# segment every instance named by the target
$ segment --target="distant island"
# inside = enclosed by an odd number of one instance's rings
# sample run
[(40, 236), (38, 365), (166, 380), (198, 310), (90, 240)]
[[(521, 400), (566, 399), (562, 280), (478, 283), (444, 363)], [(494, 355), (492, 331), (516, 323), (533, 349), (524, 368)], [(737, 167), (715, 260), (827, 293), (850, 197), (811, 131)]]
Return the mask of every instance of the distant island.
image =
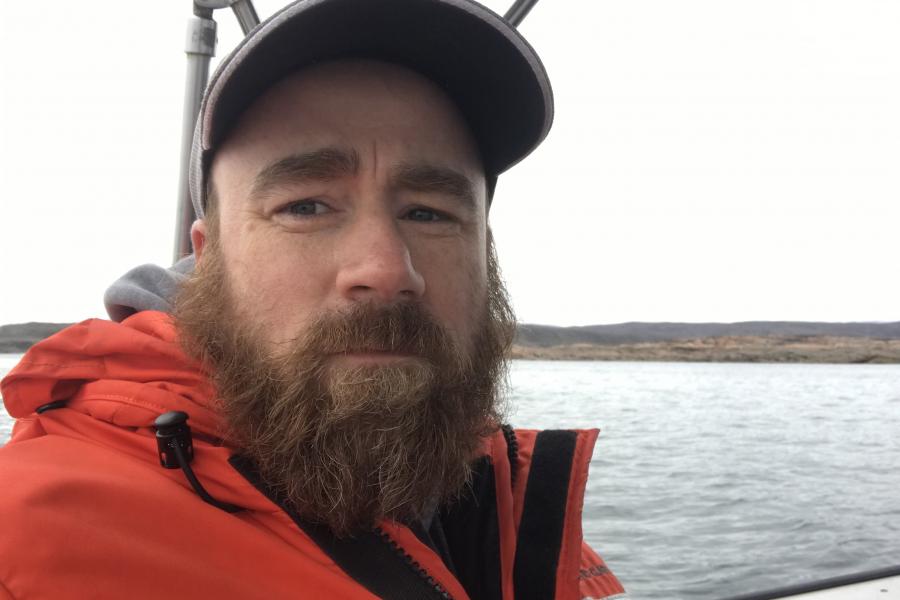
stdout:
[[(519, 325), (512, 353), (513, 358), (547, 360), (665, 361), (710, 362), (871, 363), (900, 363), (900, 322), (878, 323), (867, 322), (849, 323), (755, 321), (735, 323), (628, 323), (571, 327), (525, 324)], [(26, 323), (0, 326), (0, 353), (21, 353), (38, 341), (55, 333), (69, 324), (59, 323)]]

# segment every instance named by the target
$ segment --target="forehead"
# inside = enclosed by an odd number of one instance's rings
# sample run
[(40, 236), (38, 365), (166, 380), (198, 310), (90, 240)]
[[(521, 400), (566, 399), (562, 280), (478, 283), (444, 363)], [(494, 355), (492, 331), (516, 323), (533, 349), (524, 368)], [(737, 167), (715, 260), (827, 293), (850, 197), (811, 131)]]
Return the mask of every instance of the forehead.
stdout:
[(245, 171), (262, 168), (273, 160), (323, 147), (343, 147), (355, 149), (361, 156), (364, 168), (373, 167), (366, 162), (383, 159), (388, 162), (417, 160), (455, 169), (476, 180), (484, 181), (484, 175), (477, 147), (464, 118), (454, 104), (437, 85), (418, 74), (400, 66), (374, 61), (349, 60), (326, 63), (303, 69), (283, 79), (257, 99), (240, 118), (213, 160), (211, 176), (216, 188), (238, 184), (232, 176)]

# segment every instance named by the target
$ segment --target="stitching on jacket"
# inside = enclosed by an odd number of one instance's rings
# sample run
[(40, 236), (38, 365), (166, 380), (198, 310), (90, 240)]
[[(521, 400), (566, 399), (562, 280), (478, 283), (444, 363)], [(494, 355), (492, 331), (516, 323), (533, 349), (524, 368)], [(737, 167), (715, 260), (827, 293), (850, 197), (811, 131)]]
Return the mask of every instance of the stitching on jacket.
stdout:
[(169, 410), (166, 405), (156, 403), (133, 396), (118, 395), (112, 394), (87, 394), (82, 399), (83, 401), (98, 400), (109, 400), (132, 406), (136, 405), (142, 408), (154, 411), (158, 413), (166, 412)]

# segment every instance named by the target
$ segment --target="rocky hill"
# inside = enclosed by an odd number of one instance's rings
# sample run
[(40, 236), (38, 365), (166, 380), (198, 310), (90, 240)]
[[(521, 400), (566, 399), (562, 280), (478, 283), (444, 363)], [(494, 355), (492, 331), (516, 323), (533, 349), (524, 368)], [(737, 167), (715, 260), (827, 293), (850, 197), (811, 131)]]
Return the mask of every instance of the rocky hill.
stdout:
[[(512, 355), (517, 358), (556, 360), (610, 360), (750, 362), (900, 363), (900, 322), (878, 323), (871, 322), (845, 323), (760, 321), (733, 323), (631, 323), (570, 327), (524, 324), (519, 327)], [(56, 323), (26, 323), (0, 326), (0, 353), (23, 353), (31, 345), (68, 325)]]
[(819, 337), (864, 338), (887, 340), (900, 340), (900, 322), (877, 323), (873, 322), (844, 323), (773, 321), (751, 321), (732, 323), (656, 323), (634, 322), (610, 325), (597, 325), (573, 327), (563, 327), (523, 324), (518, 328), (517, 345), (544, 347), (577, 344), (611, 345), (727, 337)]

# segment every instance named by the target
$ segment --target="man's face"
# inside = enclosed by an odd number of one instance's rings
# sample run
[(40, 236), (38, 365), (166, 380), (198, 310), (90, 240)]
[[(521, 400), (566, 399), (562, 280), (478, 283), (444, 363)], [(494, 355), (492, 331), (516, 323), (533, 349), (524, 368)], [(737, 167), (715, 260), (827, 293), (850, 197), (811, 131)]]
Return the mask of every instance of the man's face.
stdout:
[[(309, 68), (287, 78), (260, 97), (246, 112), (217, 154), (210, 174), (218, 200), (219, 238), (236, 309), (241, 318), (256, 325), (273, 354), (280, 354), (321, 312), (341, 310), (362, 302), (378, 304), (418, 301), (464, 347), (470, 342), (476, 306), (484, 303), (486, 279), (486, 214), (485, 183), (479, 155), (461, 116), (451, 102), (430, 81), (399, 67), (371, 61), (347, 61)], [(386, 353), (359, 352), (333, 357), (343, 364), (386, 363), (404, 358)], [(194, 239), (198, 260), (202, 263), (206, 225), (195, 226)]]
[(282, 82), (252, 106), (215, 159), (212, 173), (218, 196), (209, 224), (195, 224), (193, 235), (199, 264), (175, 301), (175, 316), (185, 349), (205, 363), (216, 386), (230, 441), (255, 461), (266, 484), (304, 518), (323, 523), (342, 536), (385, 517), (408, 521), (425, 516), (437, 503), (460, 492), (469, 475), (468, 465), (484, 438), (500, 422), (498, 395), (514, 325), (485, 224), (484, 180), (478, 157), (460, 117), (442, 94), (416, 75), (384, 64), (354, 62), (316, 67)]

